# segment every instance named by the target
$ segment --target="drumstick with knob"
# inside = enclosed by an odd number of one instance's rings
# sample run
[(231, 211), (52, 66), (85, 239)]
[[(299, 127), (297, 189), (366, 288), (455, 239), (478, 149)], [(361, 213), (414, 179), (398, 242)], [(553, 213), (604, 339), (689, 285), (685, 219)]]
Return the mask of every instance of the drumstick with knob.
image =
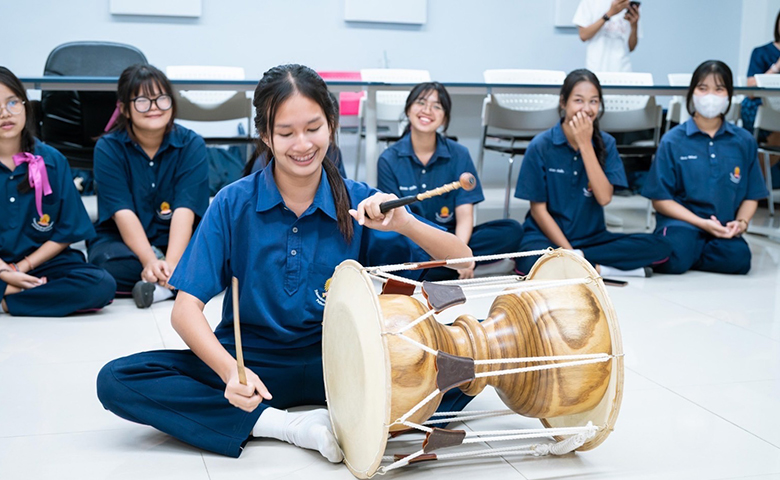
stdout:
[(236, 353), (237, 366), (239, 381), (242, 385), (247, 385), (246, 375), (243, 357), (241, 338), (239, 314), (238, 283), (238, 279), (234, 276), (232, 279), (232, 292), (234, 323), (234, 330)]
[(384, 202), (380, 204), (380, 210), (383, 214), (392, 209), (436, 196), (444, 194), (457, 189), (462, 188), (467, 191), (473, 190), (477, 184), (475, 176), (467, 172), (460, 175), (459, 180), (442, 186), (435, 189), (426, 191), (419, 194), (404, 197)]

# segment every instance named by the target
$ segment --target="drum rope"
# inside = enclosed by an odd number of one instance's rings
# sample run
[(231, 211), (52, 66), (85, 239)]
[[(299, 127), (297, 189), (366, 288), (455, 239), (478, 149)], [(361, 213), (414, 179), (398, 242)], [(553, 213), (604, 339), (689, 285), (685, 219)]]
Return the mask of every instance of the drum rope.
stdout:
[(585, 360), (573, 361), (534, 366), (500, 370), (496, 371), (475, 373), (475, 378), (479, 378), (529, 372), (576, 366), (603, 362), (611, 360), (615, 356), (606, 354), (598, 354), (603, 356), (597, 358)]
[(605, 353), (596, 353), (594, 354), (564, 355), (554, 356), (523, 357), (504, 359), (493, 359), (475, 360), (475, 365), (488, 365), (508, 363), (529, 363), (536, 362), (557, 361), (566, 360), (570, 361), (579, 360), (590, 360), (605, 361), (613, 357), (612, 355)]
[(423, 423), (423, 425), (428, 425), (437, 424), (443, 422), (462, 421), (486, 418), (500, 416), (515, 414), (512, 410), (505, 409), (507, 410), (501, 410), (478, 412), (468, 411), (470, 412), (438, 412), (433, 414), (432, 417), (438, 417), (445, 416), (448, 418), (440, 418), (433, 420), (429, 420)]
[[(504, 259), (543, 255), (553, 252), (553, 249), (544, 249), (525, 252), (516, 252), (512, 253), (488, 255), (472, 257), (468, 257), (444, 260), (446, 265), (453, 265), (471, 262), (490, 262)], [(388, 272), (407, 270), (412, 270), (420, 267), (423, 262), (406, 262), (408, 263), (371, 267), (365, 267), (365, 270), (369, 272), (375, 271)]]
[[(437, 396), (441, 392), (437, 387), (432, 393), (422, 400), (405, 414), (401, 417), (389, 425), (388, 424), (388, 428), (398, 424), (403, 424), (413, 415), (421, 408)], [(423, 431), (429, 431), (429, 429)]]
[[(520, 436), (516, 435), (497, 438), (477, 438), (464, 440), (463, 444), (470, 443), (480, 443), (490, 441), (537, 438), (564, 435), (572, 435), (565, 439), (554, 443), (543, 443), (508, 447), (497, 449), (490, 448), (481, 450), (474, 450), (463, 452), (440, 454), (436, 454), (436, 460), (442, 460), (459, 458), (501, 456), (507, 454), (518, 454), (538, 456), (545, 456), (550, 454), (559, 455), (567, 454), (582, 446), (595, 435), (598, 430), (590, 421), (586, 427), (566, 427), (543, 429), (532, 429), (528, 432), (539, 432)], [(414, 459), (424, 454), (424, 450), (420, 450), (378, 470), (379, 474), (384, 474), (392, 470), (406, 466)], [(395, 456), (382, 456), (384, 461), (395, 461)]]

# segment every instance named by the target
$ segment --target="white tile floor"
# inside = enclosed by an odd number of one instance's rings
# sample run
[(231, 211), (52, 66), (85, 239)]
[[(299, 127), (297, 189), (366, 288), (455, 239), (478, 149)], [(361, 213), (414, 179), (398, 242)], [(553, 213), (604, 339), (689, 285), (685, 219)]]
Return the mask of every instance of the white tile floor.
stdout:
[[(511, 457), (423, 464), (388, 474), (390, 478), (422, 478), (434, 475), (443, 478), (571, 479), (780, 479), (780, 246), (761, 237), (747, 236), (753, 252), (753, 270), (746, 278), (693, 272), (680, 276), (657, 275), (650, 279), (632, 279), (626, 288), (609, 288), (623, 334), (626, 368), (624, 400), (614, 433), (596, 450), (552, 458)], [(344, 466), (329, 464), (317, 454), (274, 441), (251, 441), (238, 461), (202, 452), (147, 427), (126, 422), (103, 410), (95, 395), (95, 374), (106, 361), (140, 350), (184, 346), (168, 323), (172, 302), (157, 304), (148, 310), (137, 310), (130, 300), (119, 300), (98, 314), (65, 318), (16, 318), (0, 313), (0, 479), (125, 479), (338, 478), (353, 478)], [(625, 231), (637, 231), (645, 222), (641, 199), (616, 199), (611, 210), (627, 219)], [(468, 429), (538, 428), (538, 421), (517, 416), (467, 422)], [(504, 408), (491, 389), (477, 398), (468, 409)], [(218, 322), (221, 297), (207, 304), (207, 317)], [(395, 450), (412, 450), (408, 443), (396, 444)], [(487, 307), (474, 303), (474, 315)]]

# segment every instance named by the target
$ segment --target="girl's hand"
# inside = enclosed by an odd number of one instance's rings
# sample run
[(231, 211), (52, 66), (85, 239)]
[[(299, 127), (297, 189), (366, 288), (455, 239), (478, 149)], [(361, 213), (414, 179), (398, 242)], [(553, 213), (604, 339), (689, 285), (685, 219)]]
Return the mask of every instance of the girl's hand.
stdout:
[(634, 28), (636, 26), (640, 17), (639, 8), (638, 6), (629, 6), (624, 17)]
[(458, 279), (469, 279), (474, 278), (474, 276), (475, 262), (472, 262), (468, 267), (459, 269), (457, 270), (459, 275)]
[(172, 273), (172, 269), (165, 260), (155, 259), (145, 265), (141, 275), (142, 280), (152, 283), (156, 283), (162, 286), (167, 286), (167, 282)]
[(747, 228), (747, 224), (746, 224), (741, 220), (734, 220), (727, 223), (726, 227), (729, 231), (731, 233), (731, 237), (736, 237), (741, 235), (745, 232)]
[(703, 224), (699, 227), (701, 228), (713, 236), (717, 238), (723, 238), (725, 239), (734, 237), (734, 232), (726, 226), (723, 226), (719, 220), (713, 215), (708, 219), (704, 219)]
[(252, 412), (264, 400), (271, 400), (272, 396), (258, 376), (248, 368), (245, 369), (247, 385), (242, 385), (239, 381), (237, 368), (234, 368), (231, 373), (226, 385), (224, 396), (230, 404), (246, 412)]
[(621, 12), (629, 7), (629, 0), (613, 0), (611, 4), (610, 8), (606, 14), (611, 17)]
[(393, 194), (377, 193), (359, 203), (356, 210), (352, 209), (348, 212), (361, 225), (374, 229), (382, 231), (398, 231), (407, 225), (414, 217), (407, 211), (405, 207), (399, 207), (388, 211), (383, 215), (380, 210), (380, 204), (387, 201), (399, 198)]
[(572, 129), (578, 147), (581, 151), (586, 146), (591, 145), (594, 128), (592, 119), (582, 111), (576, 113), (570, 121), (569, 124)]
[(21, 272), (7, 271), (0, 273), (0, 276), (4, 282), (15, 287), (25, 290), (34, 288), (43, 285), (47, 283), (47, 277), (42, 277), (40, 278)]

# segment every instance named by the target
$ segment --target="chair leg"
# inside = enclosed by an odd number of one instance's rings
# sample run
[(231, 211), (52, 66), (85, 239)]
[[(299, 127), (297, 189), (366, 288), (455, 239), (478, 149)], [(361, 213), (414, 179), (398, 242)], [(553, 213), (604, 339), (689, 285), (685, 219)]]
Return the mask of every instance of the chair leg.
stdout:
[(653, 211), (652, 200), (648, 199), (648, 203), (646, 215), (646, 230), (649, 231), (651, 227), (651, 223)]
[(509, 214), (510, 194), (511, 188), (512, 174), (514, 159), (514, 155), (510, 155), (508, 161), (508, 172), (506, 188), (505, 192), (504, 211), (503, 219), (509, 219)]
[(767, 187), (769, 193), (768, 200), (768, 207), (770, 216), (774, 216), (774, 205), (772, 185), (772, 181), (770, 161), (770, 153), (766, 150), (762, 153), (764, 153), (764, 166), (766, 187)]
[(360, 118), (358, 123), (357, 134), (357, 146), (355, 158), (355, 165), (353, 179), (354, 181), (358, 181), (359, 166), (361, 161), (362, 151), (362, 134), (363, 120), (364, 119)]
[(487, 130), (486, 125), (483, 129), (480, 144), (480, 149), (477, 161), (477, 171), (478, 177), (482, 178), (485, 149), (485, 145)]

